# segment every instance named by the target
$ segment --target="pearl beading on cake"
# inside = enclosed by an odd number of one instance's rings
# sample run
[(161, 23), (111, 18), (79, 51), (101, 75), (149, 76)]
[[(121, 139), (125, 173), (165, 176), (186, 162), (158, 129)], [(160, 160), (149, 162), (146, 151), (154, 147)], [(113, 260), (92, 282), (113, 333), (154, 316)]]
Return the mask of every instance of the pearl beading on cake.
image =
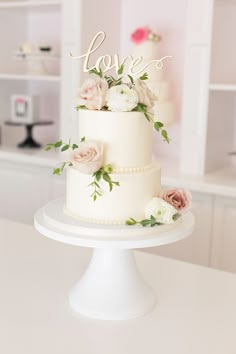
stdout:
[(143, 167), (133, 167), (115, 168), (113, 169), (113, 173), (131, 173), (142, 172), (149, 171), (152, 167), (154, 165), (150, 164), (148, 165), (147, 165)]

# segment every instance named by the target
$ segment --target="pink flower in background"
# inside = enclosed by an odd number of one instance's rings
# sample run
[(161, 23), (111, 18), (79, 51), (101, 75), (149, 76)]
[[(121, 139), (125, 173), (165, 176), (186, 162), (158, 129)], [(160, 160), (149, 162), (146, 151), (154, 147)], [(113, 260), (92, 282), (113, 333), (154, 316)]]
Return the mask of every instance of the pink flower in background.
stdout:
[(79, 105), (86, 106), (86, 108), (93, 110), (101, 110), (102, 108), (105, 104), (105, 98), (108, 87), (107, 81), (105, 79), (97, 78), (93, 78), (91, 79), (87, 79), (83, 84), (80, 90), (79, 91), (79, 99), (78, 101)]
[(170, 204), (179, 212), (183, 211), (190, 207), (192, 198), (191, 194), (189, 191), (182, 189), (168, 189), (170, 190), (165, 190), (161, 191), (159, 197), (166, 201), (166, 202)]
[(94, 141), (83, 141), (85, 142), (80, 143), (78, 148), (73, 151), (72, 163), (75, 169), (76, 168), (77, 169), (81, 172), (87, 174), (92, 174), (96, 172), (102, 167), (103, 163), (102, 149), (101, 145)]
[(131, 35), (131, 39), (135, 44), (139, 44), (143, 42), (148, 39), (148, 37), (150, 30), (146, 27), (139, 27), (141, 28), (137, 28)]

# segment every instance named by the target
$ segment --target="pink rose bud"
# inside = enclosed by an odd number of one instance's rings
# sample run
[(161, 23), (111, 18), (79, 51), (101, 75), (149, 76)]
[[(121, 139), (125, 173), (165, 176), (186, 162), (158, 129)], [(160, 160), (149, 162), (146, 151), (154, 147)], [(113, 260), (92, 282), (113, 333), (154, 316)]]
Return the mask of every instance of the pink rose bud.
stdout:
[(159, 197), (166, 201), (166, 202), (170, 204), (179, 212), (183, 211), (189, 208), (191, 204), (192, 197), (190, 192), (186, 190), (182, 189), (169, 189), (161, 191)]

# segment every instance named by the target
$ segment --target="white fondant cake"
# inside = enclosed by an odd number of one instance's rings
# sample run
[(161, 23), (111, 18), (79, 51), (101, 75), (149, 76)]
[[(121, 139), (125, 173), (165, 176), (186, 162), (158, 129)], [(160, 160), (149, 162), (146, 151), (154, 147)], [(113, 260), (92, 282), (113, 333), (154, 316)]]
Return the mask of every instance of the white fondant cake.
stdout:
[(152, 158), (152, 125), (146, 120), (142, 112), (119, 112), (84, 110), (80, 110), (79, 115), (78, 134), (80, 139), (84, 137), (89, 140), (101, 141), (103, 143), (104, 153), (104, 164), (111, 164), (117, 170), (126, 168), (130, 169), (134, 168), (138, 169), (151, 164)]
[(106, 183), (101, 181), (102, 196), (95, 201), (91, 198), (92, 190), (90, 185), (91, 181), (91, 175), (82, 173), (73, 167), (67, 168), (66, 199), (65, 212), (78, 218), (99, 223), (124, 223), (130, 217), (140, 219), (144, 218), (145, 205), (160, 192), (160, 167), (152, 163), (152, 126), (147, 120), (142, 112), (115, 112), (103, 111), (81, 110), (79, 116), (79, 137), (103, 142), (104, 146), (104, 165), (111, 164), (114, 168), (112, 175), (113, 180), (119, 182), (120, 186), (113, 189), (111, 194)]
[(144, 211), (145, 207), (150, 200), (160, 192), (160, 167), (156, 165), (153, 165), (145, 171), (120, 173), (113, 173), (113, 179), (120, 182), (120, 186), (110, 192), (105, 182), (101, 182), (101, 186), (103, 195), (94, 202), (91, 196), (91, 189), (89, 185), (91, 181), (91, 177), (78, 171), (74, 168), (68, 168), (67, 173), (67, 182), (66, 205), (65, 212), (78, 217), (87, 221), (102, 223), (107, 223), (124, 224), (127, 219), (131, 217), (139, 220), (144, 218)]

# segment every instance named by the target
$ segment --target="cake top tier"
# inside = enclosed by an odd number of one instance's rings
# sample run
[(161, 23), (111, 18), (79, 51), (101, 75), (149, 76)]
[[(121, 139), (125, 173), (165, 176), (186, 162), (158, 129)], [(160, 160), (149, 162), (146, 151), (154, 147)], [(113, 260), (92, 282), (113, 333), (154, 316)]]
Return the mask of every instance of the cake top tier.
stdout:
[(144, 116), (143, 112), (115, 112), (103, 111), (81, 110), (79, 114), (79, 119), (78, 130), (80, 141), (84, 136), (87, 141), (93, 140), (102, 145), (104, 164), (111, 164), (116, 172), (132, 172), (142, 170), (150, 166), (152, 159), (152, 126)]

